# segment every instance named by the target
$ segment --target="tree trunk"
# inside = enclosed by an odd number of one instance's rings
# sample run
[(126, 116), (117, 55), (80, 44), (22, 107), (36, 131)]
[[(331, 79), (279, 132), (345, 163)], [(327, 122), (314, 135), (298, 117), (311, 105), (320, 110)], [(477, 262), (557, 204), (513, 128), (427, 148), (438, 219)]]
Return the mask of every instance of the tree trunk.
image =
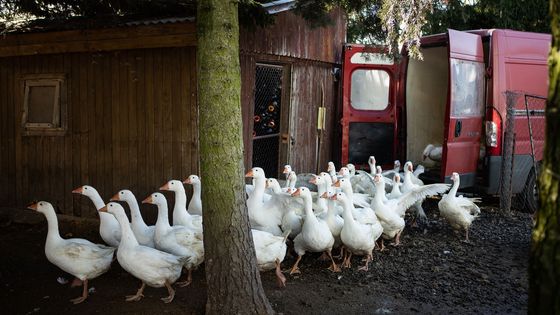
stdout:
[(560, 0), (550, 0), (550, 12), (552, 19), (552, 47), (549, 60), (549, 92), (546, 111), (546, 139), (544, 155), (539, 182), (539, 189), (541, 204), (537, 214), (537, 221), (533, 230), (529, 280), (530, 291), (529, 296), (529, 314), (560, 314), (560, 200), (559, 196), (560, 180), (560, 124), (560, 17)]
[(256, 266), (256, 259), (246, 206), (244, 186), (242, 122), (240, 98), (239, 31), (237, 1), (207, 0), (199, 0), (197, 11), (197, 33), (198, 37), (197, 58), (198, 93), (200, 125), (200, 148), (202, 191), (202, 198), (204, 202), (204, 231), (205, 265), (208, 297), (206, 307), (206, 314), (269, 314), (274, 313), (262, 287), (260, 275)]

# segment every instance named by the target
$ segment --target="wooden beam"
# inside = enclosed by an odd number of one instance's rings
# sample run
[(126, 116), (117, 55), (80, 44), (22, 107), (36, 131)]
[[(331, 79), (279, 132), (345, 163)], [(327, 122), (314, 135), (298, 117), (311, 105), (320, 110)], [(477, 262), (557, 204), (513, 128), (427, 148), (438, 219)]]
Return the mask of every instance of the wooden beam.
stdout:
[(0, 57), (63, 53), (80, 52), (92, 52), (131, 49), (173, 47), (196, 46), (196, 31), (194, 23), (180, 23), (168, 25), (127, 27), (95, 30), (63, 31), (52, 32), (6, 35), (0, 39)]

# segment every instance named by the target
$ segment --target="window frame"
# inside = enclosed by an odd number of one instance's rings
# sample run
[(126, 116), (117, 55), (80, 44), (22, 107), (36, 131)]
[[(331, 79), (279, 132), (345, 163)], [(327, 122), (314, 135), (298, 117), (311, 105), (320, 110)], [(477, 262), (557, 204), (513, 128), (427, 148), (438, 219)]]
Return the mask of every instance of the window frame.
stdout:
[[(23, 101), (21, 126), (23, 130), (23, 135), (28, 136), (58, 136), (65, 135), (67, 129), (66, 100), (66, 74), (53, 73), (51, 74), (32, 74), (22, 75), (20, 79), (22, 86), (22, 99)], [(38, 86), (53, 86), (55, 89), (53, 103), (53, 116), (50, 123), (44, 122), (28, 122), (29, 109), (30, 105), (30, 92), (32, 88)]]
[[(354, 69), (350, 75), (350, 96), (349, 103), (352, 110), (368, 112), (383, 112), (388, 110), (391, 106), (391, 91), (392, 77), (390, 72), (385, 69), (369, 68), (358, 68)], [(354, 86), (352, 82), (352, 76), (358, 71), (377, 71), (382, 72), (386, 74), (388, 79), (387, 93), (387, 97), (385, 107), (381, 109), (361, 108), (355, 107), (353, 102), (352, 93)]]

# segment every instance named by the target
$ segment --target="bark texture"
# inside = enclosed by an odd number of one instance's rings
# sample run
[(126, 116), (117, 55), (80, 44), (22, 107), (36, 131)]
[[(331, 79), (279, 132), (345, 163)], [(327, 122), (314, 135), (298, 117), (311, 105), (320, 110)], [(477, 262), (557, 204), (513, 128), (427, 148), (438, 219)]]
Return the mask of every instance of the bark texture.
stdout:
[(546, 138), (544, 158), (539, 181), (539, 188), (541, 204), (537, 214), (537, 221), (533, 230), (530, 266), (530, 273), (529, 314), (560, 314), (560, 201), (559, 197), (560, 177), (560, 70), (560, 0), (550, 0), (550, 9), (553, 39), (551, 52), (549, 58), (549, 92), (546, 111)]
[(197, 56), (198, 98), (199, 102), (202, 197), (204, 204), (204, 230), (205, 264), (208, 298), (206, 308), (206, 314), (269, 314), (274, 313), (262, 287), (260, 276), (257, 267), (245, 199), (244, 184), (242, 124), (240, 98), (239, 31), (237, 1), (207, 0), (199, 0), (197, 11), (197, 33), (198, 37)]

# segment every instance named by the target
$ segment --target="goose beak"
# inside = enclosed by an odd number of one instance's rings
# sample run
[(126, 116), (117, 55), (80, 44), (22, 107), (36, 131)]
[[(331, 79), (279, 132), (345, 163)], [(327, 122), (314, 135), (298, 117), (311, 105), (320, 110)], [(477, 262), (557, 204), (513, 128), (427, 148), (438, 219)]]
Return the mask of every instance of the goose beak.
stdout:
[(327, 192), (325, 192), (319, 197), (327, 199), (330, 197), (328, 197)]
[(334, 187), (340, 187), (340, 181), (336, 181), (336, 182), (331, 185)]
[(251, 170), (245, 174), (245, 177), (253, 177), (254, 176), (253, 171), (254, 170)]
[(265, 184), (265, 188), (269, 188), (270, 184), (269, 186), (269, 181), (267, 180)]
[(408, 166), (410, 172), (413, 172), (413, 167), (410, 163)]
[(283, 173), (284, 174), (288, 174), (289, 172), (290, 171), (286, 168), (284, 168)]
[(27, 207), (27, 209), (32, 209), (30, 210), (38, 211), (38, 204), (36, 201), (35, 203), (29, 204)]
[(186, 184), (191, 184), (191, 182), (190, 178), (188, 178), (184, 180), (183, 183)]
[(316, 177), (312, 177), (309, 181), (309, 183), (316, 184), (317, 182)]
[(118, 201), (120, 200), (119, 193), (117, 193), (109, 199), (111, 200), (109, 201)]
[(158, 189), (160, 190), (169, 190), (169, 184), (167, 183), (165, 184)]
[(328, 198), (332, 200), (337, 200), (337, 195), (336, 194), (330, 197)]
[(153, 203), (153, 199), (151, 195), (147, 197), (141, 202), (144, 204), (146, 203), (151, 204)]
[(295, 192), (290, 195), (293, 197), (300, 196), (301, 189), (300, 191), (299, 187)]
[(100, 212), (107, 212), (107, 205), (105, 205), (105, 206), (98, 210)]
[(83, 192), (83, 186), (81, 186), (77, 188), (73, 190), (72, 189), (72, 193), (82, 194)]

